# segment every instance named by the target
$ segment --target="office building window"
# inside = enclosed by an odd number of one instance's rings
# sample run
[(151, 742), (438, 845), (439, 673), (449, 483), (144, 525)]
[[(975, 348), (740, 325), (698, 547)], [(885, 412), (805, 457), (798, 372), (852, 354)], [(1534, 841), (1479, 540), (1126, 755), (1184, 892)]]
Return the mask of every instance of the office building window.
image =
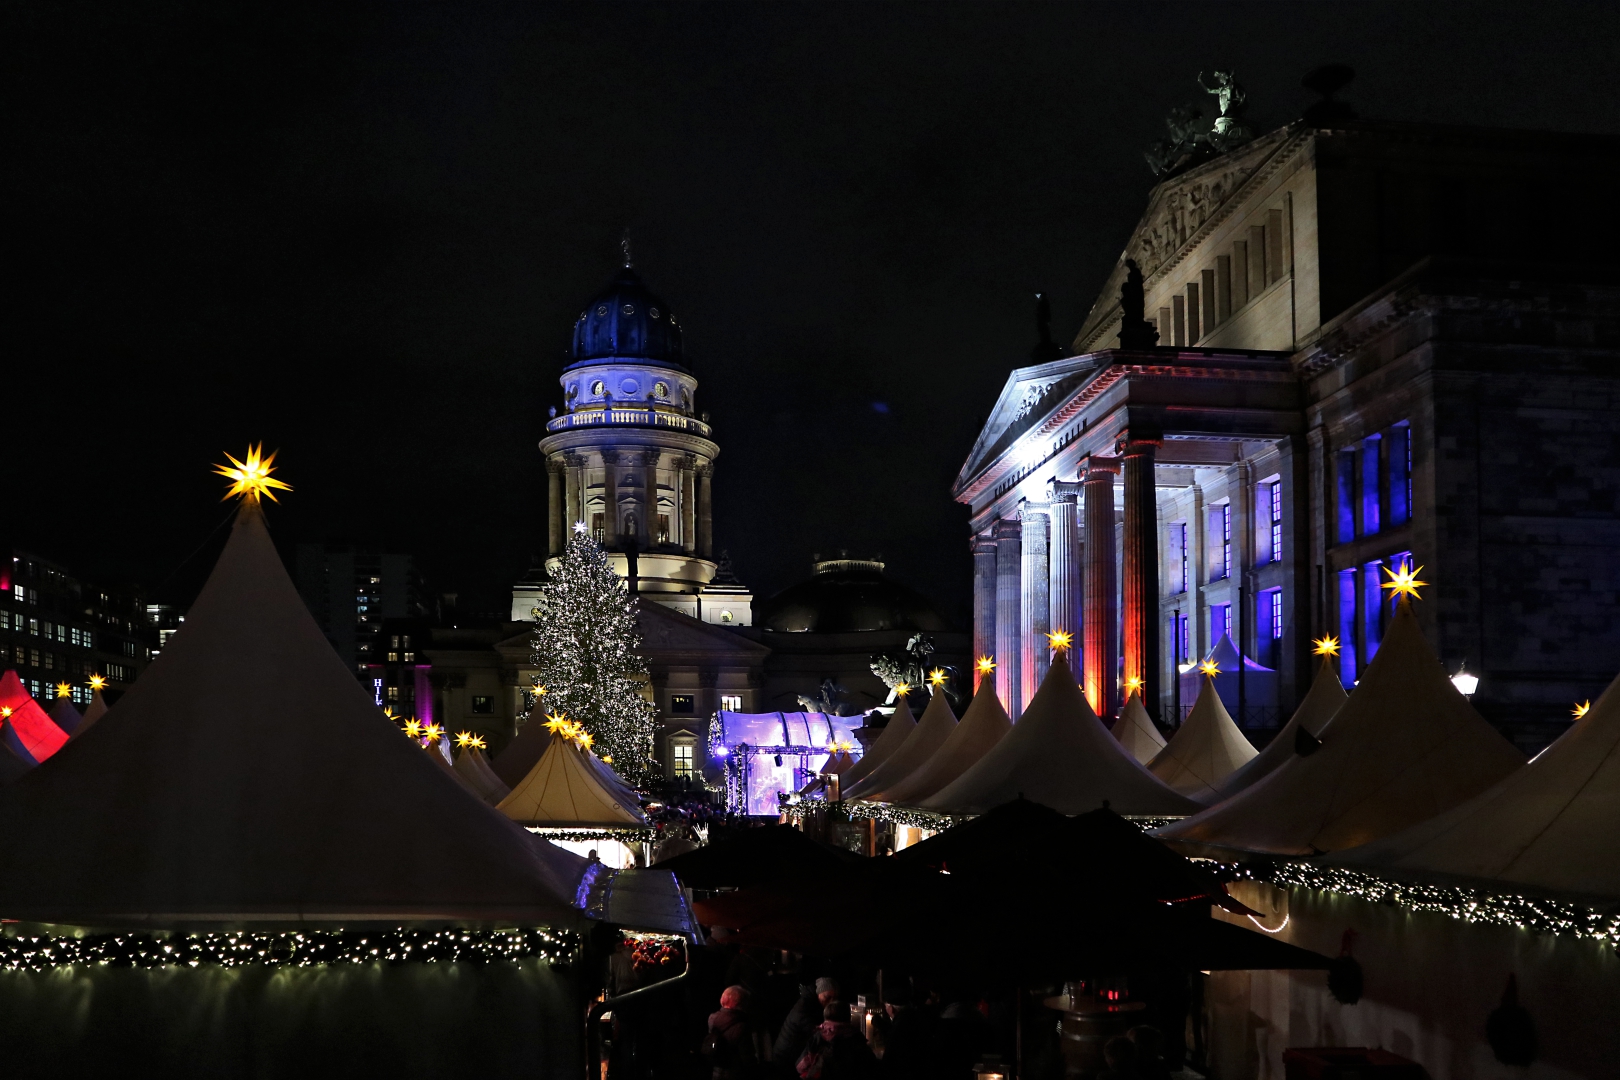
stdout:
[(742, 710), (742, 697), (739, 695), (722, 695), (720, 699), (721, 703), (721, 710), (728, 711), (737, 712)]
[(695, 697), (690, 694), (672, 694), (670, 700), (670, 713), (678, 715), (692, 715), (695, 710)]
[(1270, 561), (1277, 562), (1281, 560), (1282, 518), (1282, 494), (1280, 481), (1273, 481), (1267, 487), (1266, 496), (1266, 504), (1268, 508), (1269, 526)]
[(399, 701), (399, 688), (396, 686), (390, 686), (386, 688), (386, 698), (390, 703)]
[(494, 710), (494, 700), (492, 696), (482, 695), (474, 695), (471, 700), (471, 713), (476, 714), (492, 714)]
[(1219, 642), (1222, 637), (1228, 636), (1232, 629), (1231, 620), (1231, 604), (1217, 604), (1210, 607), (1210, 641), (1212, 645)]
[(695, 744), (691, 741), (683, 739), (672, 741), (671, 746), (673, 775), (678, 779), (688, 779), (696, 775), (695, 760)]

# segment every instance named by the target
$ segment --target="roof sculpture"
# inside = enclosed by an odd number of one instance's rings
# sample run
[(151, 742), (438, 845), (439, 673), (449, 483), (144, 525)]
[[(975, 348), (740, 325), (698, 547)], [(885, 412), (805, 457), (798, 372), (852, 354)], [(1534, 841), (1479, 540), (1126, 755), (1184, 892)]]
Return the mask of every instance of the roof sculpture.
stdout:
[(492, 805), (497, 805), (511, 791), (493, 771), (484, 755), (481, 747), (466, 744), (455, 758), (454, 769), (458, 776), (481, 798)]
[(1021, 796), (1065, 814), (1082, 813), (1106, 805), (1125, 815), (1180, 815), (1196, 812), (1198, 804), (1166, 787), (1123, 749), (1097, 718), (1077, 686), (1064, 652), (1058, 651), (1043, 682), (1016, 725), (981, 760), (919, 805), (925, 809), (948, 813), (981, 813)]
[(1529, 889), (1611, 901), (1620, 899), (1620, 688), (1618, 678), (1574, 725), (1533, 759), (1484, 792), (1450, 810), (1383, 839), (1335, 854), (1328, 862), (1361, 868), (1374, 868), (1398, 874), (1442, 875), (1482, 879)]
[(909, 736), (917, 724), (907, 702), (905, 693), (897, 695), (895, 708), (887, 723), (872, 744), (856, 762), (853, 768), (841, 775), (841, 783), (846, 790), (852, 788), (896, 752)]
[(81, 924), (296, 924), (364, 920), (448, 921), (514, 919), (568, 926), (580, 917), (572, 901), (586, 864), (564, 851), (540, 852), (526, 833), (435, 768), (374, 705), (308, 613), (276, 553), (256, 498), (241, 504), (229, 540), (184, 625), (102, 721), (0, 795), (0, 910), (8, 917)]
[(1213, 663), (1206, 663), (1204, 684), (1188, 717), (1147, 767), (1154, 775), (1177, 791), (1206, 805), (1215, 799), (1218, 786), (1240, 767), (1255, 757), (1257, 753), (1227, 712), (1216, 690)]
[(1139, 690), (1132, 690), (1110, 732), (1138, 762), (1147, 765), (1165, 747), (1166, 741), (1146, 711)]
[(943, 688), (934, 691), (922, 715), (912, 732), (897, 750), (845, 794), (844, 798), (861, 798), (873, 801), (888, 801), (887, 790), (907, 778), (936, 754), (957, 726), (957, 719), (950, 708)]
[[(1258, 782), (1296, 754), (1301, 743), (1309, 748), (1349, 697), (1341, 684), (1335, 654), (1323, 650), (1321, 663), (1310, 688), (1291, 718), (1267, 746), (1218, 785), (1215, 802), (1223, 801)], [(1311, 738), (1302, 738), (1300, 731)]]
[(67, 742), (68, 736), (29, 695), (14, 670), (8, 670), (0, 679), (0, 736), (13, 753), (27, 764), (36, 765), (54, 754)]
[(628, 800), (605, 781), (601, 771), (591, 763), (597, 759), (590, 750), (573, 739), (554, 737), (549, 748), (531, 771), (495, 808), (521, 824), (543, 827), (635, 828), (645, 826), (648, 820), (636, 801)]
[(979, 687), (965, 712), (942, 746), (920, 767), (884, 792), (884, 800), (895, 803), (916, 803), (933, 795), (960, 776), (985, 756), (1013, 727), (996, 695), (994, 677), (981, 678)]
[(1186, 821), (1163, 827), (1165, 838), (1212, 846), (1294, 855), (1310, 855), (1352, 847), (1391, 834), (1458, 805), (1504, 778), (1524, 763), (1521, 755), (1474, 710), (1451, 683), (1419, 628), (1409, 600), (1401, 600), (1382, 643), (1355, 690), (1321, 734), (1321, 746), (1308, 756), (1293, 756), (1252, 787)]

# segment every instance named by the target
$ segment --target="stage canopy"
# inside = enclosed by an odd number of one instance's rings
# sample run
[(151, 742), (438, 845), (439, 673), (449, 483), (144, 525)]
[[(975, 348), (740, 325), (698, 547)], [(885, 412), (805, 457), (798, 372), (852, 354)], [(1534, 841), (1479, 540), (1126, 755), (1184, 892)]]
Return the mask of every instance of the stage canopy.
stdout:
[(923, 765), (884, 792), (884, 801), (900, 804), (914, 804), (936, 793), (984, 757), (1011, 729), (1012, 725), (996, 695), (993, 676), (987, 674), (981, 678), (978, 689), (960, 721), (950, 733), (944, 744)]

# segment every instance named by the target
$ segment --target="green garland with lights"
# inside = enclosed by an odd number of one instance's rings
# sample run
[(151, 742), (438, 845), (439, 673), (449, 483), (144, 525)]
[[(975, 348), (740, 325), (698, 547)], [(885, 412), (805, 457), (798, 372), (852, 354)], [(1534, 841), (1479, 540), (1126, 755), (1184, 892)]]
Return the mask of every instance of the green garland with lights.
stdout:
[(655, 842), (659, 834), (655, 828), (609, 828), (590, 830), (555, 829), (540, 827), (526, 827), (528, 831), (547, 840), (557, 840), (571, 842), (609, 840), (615, 840), (626, 844)]
[(398, 963), (507, 962), (536, 957), (553, 964), (570, 959), (579, 939), (571, 932), (544, 928), (420, 930), (399, 928), (372, 931), (316, 930), (274, 932), (148, 933), (95, 933), (78, 936), (14, 932), (0, 935), (0, 970), (42, 971), (69, 966), (100, 966), (146, 968), (256, 965), (299, 967), (339, 964)]

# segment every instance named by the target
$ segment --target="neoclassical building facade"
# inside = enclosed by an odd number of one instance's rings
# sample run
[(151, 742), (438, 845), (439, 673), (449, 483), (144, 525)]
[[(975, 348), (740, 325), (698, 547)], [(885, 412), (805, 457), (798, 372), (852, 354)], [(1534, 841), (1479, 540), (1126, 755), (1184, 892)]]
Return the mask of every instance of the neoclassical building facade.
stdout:
[[(1342, 641), (1341, 673), (1349, 686), (1376, 651), (1391, 610), (1380, 587), (1390, 568), (1411, 559), (1430, 583), (1418, 612), (1445, 665), (1480, 676), (1475, 706), (1527, 750), (1561, 732), (1573, 702), (1596, 696), (1612, 677), (1620, 633), (1620, 289), (1605, 256), (1620, 229), (1603, 187), (1620, 154), (1615, 138), (1341, 120), (1329, 126), (1299, 121), (1162, 182), (1065, 357), (1014, 370), (956, 481), (953, 495), (972, 509), (976, 652), (995, 656), (998, 692), (1016, 716), (1047, 670), (1047, 631), (1074, 631), (1086, 695), (1104, 716), (1116, 712), (1126, 686), (1142, 685), (1151, 712), (1168, 725), (1197, 684), (1179, 671), (1229, 637), (1248, 659), (1244, 679), (1222, 686), (1246, 727), (1268, 729), (1285, 719), (1309, 683), (1311, 639), (1330, 633)], [(1582, 229), (1565, 229), (1553, 205), (1585, 207)], [(1143, 305), (1128, 327), (1122, 295)], [(1127, 286), (1133, 263), (1141, 275), (1140, 292)]]

